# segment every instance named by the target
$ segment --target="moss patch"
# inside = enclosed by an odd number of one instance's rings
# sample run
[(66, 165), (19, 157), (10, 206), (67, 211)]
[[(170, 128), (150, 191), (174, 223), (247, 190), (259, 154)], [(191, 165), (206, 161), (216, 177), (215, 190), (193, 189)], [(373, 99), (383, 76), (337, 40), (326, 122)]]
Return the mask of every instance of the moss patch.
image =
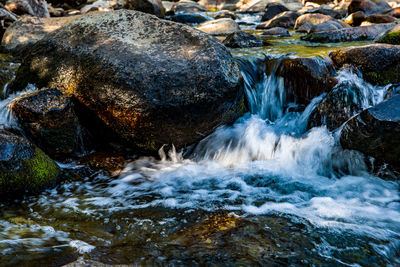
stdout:
[(400, 32), (398, 31), (393, 31), (395, 32), (390, 32), (383, 36), (378, 42), (381, 43), (385, 43), (389, 44), (398, 45), (400, 44)]

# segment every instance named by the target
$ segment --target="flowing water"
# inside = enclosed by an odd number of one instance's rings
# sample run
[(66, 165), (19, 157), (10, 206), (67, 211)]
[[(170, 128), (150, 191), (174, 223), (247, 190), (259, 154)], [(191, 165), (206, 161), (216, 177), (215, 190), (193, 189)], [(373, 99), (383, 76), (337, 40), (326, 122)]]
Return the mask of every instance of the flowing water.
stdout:
[[(260, 72), (258, 59), (239, 59), (244, 79), (249, 111), (232, 126), (220, 127), (184, 156), (173, 148), (167, 153), (160, 149), (161, 160), (150, 158), (140, 158), (128, 164), (120, 175), (108, 176), (101, 172), (92, 172), (77, 164), (60, 165), (71, 174), (66, 181), (55, 188), (21, 201), (0, 204), (0, 266), (59, 266), (81, 258), (87, 258), (113, 264), (122, 264), (194, 266), (201, 265), (232, 266), (310, 265), (315, 266), (400, 266), (400, 199), (398, 182), (385, 181), (369, 173), (362, 155), (353, 151), (342, 150), (337, 142), (338, 131), (330, 132), (324, 127), (306, 129), (308, 117), (324, 95), (316, 98), (302, 111), (298, 112), (295, 104), (286, 102), (282, 78)], [(360, 101), (365, 108), (381, 101), (387, 87), (374, 87), (350, 71), (338, 72), (339, 83), (354, 84), (363, 89)], [(12, 125), (12, 117), (2, 112), (2, 124)], [(9, 99), (1, 103), (4, 111)]]

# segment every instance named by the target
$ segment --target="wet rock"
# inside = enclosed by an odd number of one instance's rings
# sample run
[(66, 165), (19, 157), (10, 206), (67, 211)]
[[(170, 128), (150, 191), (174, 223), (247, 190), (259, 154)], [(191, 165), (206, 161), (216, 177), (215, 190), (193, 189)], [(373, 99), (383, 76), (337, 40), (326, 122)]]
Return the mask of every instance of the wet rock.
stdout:
[(15, 75), (17, 71), (20, 64), (16, 63), (16, 59), (13, 57), (8, 55), (4, 55), (0, 56), (0, 95), (5, 96), (8, 94), (4, 90), (6, 85), (11, 82)]
[(398, 18), (400, 18), (400, 7), (396, 8), (393, 9), (393, 10), (388, 13), (388, 15)]
[(262, 34), (262, 35), (267, 36), (274, 36), (285, 37), (289, 37), (290, 35), (288, 30), (284, 28), (280, 27), (275, 27), (265, 30)]
[(378, 43), (385, 43), (389, 44), (398, 45), (400, 44), (400, 25), (397, 25), (392, 29), (382, 34), (382, 35), (377, 37), (375, 41)]
[(352, 0), (349, 5), (348, 8), (348, 13), (350, 14), (359, 11), (363, 11), (366, 15), (377, 14), (381, 14), (389, 11), (391, 8), (387, 3), (386, 1), (382, 0)]
[(337, 30), (322, 32), (308, 34), (308, 35), (301, 38), (303, 40), (313, 42), (319, 42), (323, 43), (330, 42), (343, 42), (360, 41), (373, 40), (383, 32), (393, 28), (397, 23), (390, 23), (388, 24), (380, 24), (368, 26), (364, 26), (349, 28), (345, 28)]
[(262, 23), (258, 24), (256, 28), (259, 29), (268, 29), (276, 27), (291, 28), (293, 28), (295, 24), (296, 20), (299, 16), (299, 14), (295, 12), (291, 11), (286, 11), (276, 16), (270, 20)]
[(263, 39), (258, 38), (251, 34), (242, 31), (238, 31), (240, 32), (233, 33), (227, 36), (227, 37), (223, 42), (224, 45), (231, 48), (242, 48), (257, 47), (261, 47), (268, 44), (261, 40)]
[[(161, 1), (162, 0), (125, 0), (123, 7), (127, 9), (134, 10), (150, 14), (155, 15), (160, 18), (163, 18), (165, 14), (165, 9)], [(178, 11), (174, 9), (175, 5), (172, 10), (176, 12)]]
[(5, 3), (5, 8), (14, 13), (18, 15), (28, 14), (28, 15), (47, 18), (50, 17), (47, 7), (46, 0), (10, 0)]
[(44, 89), (22, 96), (15, 100), (12, 106), (12, 111), (27, 136), (31, 139), (43, 150), (48, 154), (57, 158), (63, 157), (79, 151), (80, 147), (80, 128), (79, 121), (73, 109), (73, 105), (70, 97), (64, 95), (59, 91), (55, 89)]
[(397, 19), (390, 15), (374, 14), (376, 15), (371, 15), (366, 18), (366, 22), (367, 21), (371, 23), (377, 24), (382, 23), (389, 23), (397, 21), (395, 20)]
[(337, 67), (341, 67), (345, 65), (351, 65), (357, 67), (363, 74), (363, 78), (367, 81), (373, 84), (385, 85), (391, 83), (396, 83), (400, 82), (400, 47), (392, 45), (380, 44), (373, 45), (370, 45), (358, 47), (344, 48), (331, 53), (330, 56)]
[(304, 14), (298, 17), (296, 20), (294, 28), (296, 30), (304, 24), (306, 23), (313, 24), (320, 24), (334, 19), (330, 16), (316, 13), (311, 13), (313, 14)]
[(264, 14), (262, 16), (261, 21), (267, 21), (280, 14), (286, 11), (290, 11), (285, 6), (278, 3), (268, 3), (266, 7), (265, 8)]
[(362, 11), (358, 11), (354, 13), (351, 13), (345, 20), (345, 22), (352, 26), (359, 26), (362, 22), (366, 20), (366, 16), (364, 12)]
[(14, 55), (19, 56), (24, 56), (31, 47), (38, 41), (48, 34), (62, 27), (67, 23), (73, 21), (81, 16), (70, 16), (72, 17), (48, 18), (38, 18), (26, 17), (19, 20), (14, 23), (9, 27), (7, 29), (3, 36), (1, 44), (4, 49), (8, 52)]
[(356, 117), (350, 120), (344, 127), (341, 134), (340, 141), (343, 148), (357, 150), (368, 156), (374, 157), (378, 164), (388, 163), (397, 169), (399, 169), (400, 163), (400, 95), (398, 95), (362, 112)]
[(120, 175), (125, 167), (128, 163), (133, 161), (133, 159), (127, 158), (123, 155), (113, 155), (112, 152), (96, 152), (89, 155), (83, 157), (79, 159), (79, 164), (87, 166), (96, 171), (101, 170), (106, 172), (111, 175)]
[[(56, 88), (63, 92), (69, 92), (85, 107), (101, 121), (127, 142), (130, 147), (150, 152), (156, 151), (164, 144), (172, 143), (179, 148), (199, 140), (222, 124), (231, 122), (243, 113), (243, 81), (237, 66), (228, 50), (215, 38), (185, 25), (158, 19), (154, 16), (134, 11), (120, 10), (98, 14), (89, 14), (69, 24), (44, 38), (29, 52), (19, 70), (14, 87), (21, 88), (28, 82), (35, 83), (40, 87)], [(126, 31), (126, 29), (135, 29), (135, 31)]]
[(197, 29), (201, 31), (212, 35), (219, 36), (226, 36), (240, 31), (239, 25), (233, 20), (228, 18), (223, 18), (225, 19), (219, 19), (205, 22), (195, 27)]
[(78, 260), (71, 263), (65, 265), (62, 267), (133, 267), (136, 265), (119, 265), (121, 264), (115, 265), (102, 263), (97, 261), (89, 260)]
[(204, 22), (212, 20), (213, 19), (203, 14), (189, 13), (178, 13), (172, 16), (171, 15), (171, 20), (177, 22), (187, 24), (197, 24), (204, 23)]
[(287, 96), (289, 101), (294, 101), (299, 104), (307, 104), (315, 97), (323, 93), (332, 89), (328, 78), (334, 75), (335, 71), (333, 65), (328, 61), (317, 57), (305, 58), (297, 57), (299, 58), (292, 58), (288, 57), (282, 61), (276, 72), (277, 76), (283, 77), (285, 87), (287, 90)]
[(16, 195), (27, 193), (34, 193), (51, 186), (55, 184), (60, 170), (56, 163), (52, 160), (40, 149), (26, 139), (4, 130), (0, 130), (0, 194), (1, 198), (6, 197), (16, 197)]
[(218, 12), (218, 14), (213, 18), (217, 19), (224, 18), (229, 18), (233, 20), (239, 19), (238, 18), (238, 17), (235, 13), (230, 11), (224, 10), (225, 11)]
[(319, 24), (311, 25), (310, 29), (306, 32), (309, 33), (320, 32), (333, 31), (345, 28), (350, 28), (351, 26), (342, 21), (338, 20), (332, 20)]
[(193, 1), (187, 0), (182, 0), (174, 4), (174, 5), (171, 10), (176, 13), (179, 12), (187, 13), (200, 12), (205, 12), (209, 11), (208, 9), (200, 5)]

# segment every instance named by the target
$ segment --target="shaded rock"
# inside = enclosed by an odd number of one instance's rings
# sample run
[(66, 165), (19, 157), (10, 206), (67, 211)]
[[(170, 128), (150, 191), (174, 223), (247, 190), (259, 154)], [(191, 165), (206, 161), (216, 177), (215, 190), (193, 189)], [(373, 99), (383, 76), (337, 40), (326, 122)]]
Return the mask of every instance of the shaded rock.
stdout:
[(51, 16), (50, 15), (47, 9), (47, 5), (46, 0), (10, 0), (5, 4), (5, 8), (14, 13), (18, 15), (28, 14), (28, 15), (47, 18)]
[(12, 81), (20, 65), (19, 63), (15, 63), (16, 59), (11, 56), (7, 55), (4, 55), (0, 56), (0, 95), (5, 96), (7, 95), (7, 92), (3, 92), (7, 84)]
[(337, 67), (341, 67), (345, 65), (351, 65), (357, 67), (363, 74), (363, 78), (367, 81), (373, 84), (385, 85), (391, 83), (396, 83), (400, 82), (400, 47), (392, 45), (380, 44), (373, 45), (370, 45), (358, 47), (343, 48), (331, 53), (330, 56)]
[(8, 52), (14, 54), (12, 55), (21, 56), (25, 55), (30, 48), (38, 41), (48, 34), (62, 27), (67, 23), (73, 21), (81, 16), (71, 16), (73, 17), (49, 18), (34, 18), (26, 17), (19, 20), (14, 23), (9, 27), (7, 29), (3, 36), (1, 44), (4, 49)]
[(262, 39), (258, 38), (251, 34), (242, 31), (238, 31), (240, 32), (233, 33), (227, 36), (227, 37), (223, 42), (224, 45), (231, 48), (242, 48), (257, 47), (261, 47), (265, 45), (267, 45)]
[(367, 155), (375, 158), (377, 165), (385, 163), (388, 163), (397, 169), (399, 169), (400, 163), (400, 95), (398, 95), (362, 112), (357, 116), (350, 120), (344, 127), (341, 134), (340, 141), (343, 148), (357, 150)]
[(4, 8), (0, 8), (0, 23), (1, 21), (0, 28), (0, 38), (2, 38), (4, 34), (4, 33), (9, 26), (17, 20), (18, 20), (18, 16)]
[(233, 20), (228, 18), (222, 18), (224, 19), (219, 19), (205, 22), (195, 27), (197, 29), (203, 32), (213, 35), (220, 36), (224, 36), (232, 34), (240, 31), (239, 25)]
[(50, 17), (60, 17), (65, 15), (66, 13), (64, 9), (62, 8), (55, 8), (50, 4), (48, 4), (47, 6), (48, 12), (49, 10)]
[(47, 0), (47, 3), (49, 3), (54, 7), (61, 7), (71, 9), (75, 9), (83, 7), (88, 1), (86, 0)]
[(87, 166), (96, 171), (100, 170), (105, 171), (111, 175), (120, 175), (128, 163), (133, 161), (133, 159), (127, 158), (123, 155), (114, 155), (109, 152), (96, 152), (89, 155), (87, 155), (79, 159), (79, 164)]
[(174, 4), (174, 5), (171, 10), (175, 12), (175, 13), (180, 12), (188, 13), (199, 12), (205, 12), (209, 11), (208, 9), (200, 5), (195, 2), (188, 0), (182, 0)]
[(111, 11), (113, 7), (113, 4), (116, 5), (116, 2), (105, 1), (103, 0), (99, 0), (87, 5), (80, 9), (81, 14), (84, 14), (89, 12), (98, 11), (102, 12), (107, 11)]
[[(125, 0), (123, 7), (127, 9), (134, 10), (150, 14), (155, 15), (160, 18), (163, 18), (165, 14), (165, 9), (161, 1), (162, 0)], [(175, 8), (174, 10), (175, 4), (172, 10), (176, 11)]]
[(177, 22), (187, 24), (199, 24), (208, 21), (212, 20), (212, 18), (202, 14), (188, 13), (178, 13), (172, 16), (171, 15), (171, 20)]
[(394, 28), (384, 33), (380, 36), (377, 37), (375, 41), (378, 43), (384, 43), (396, 45), (400, 45), (400, 25), (396, 25)]
[(313, 24), (320, 24), (327, 21), (333, 20), (334, 19), (330, 16), (316, 13), (312, 13), (310, 14), (304, 14), (298, 17), (296, 20), (294, 28), (296, 30), (304, 24), (306, 23)]
[(274, 36), (285, 37), (289, 37), (290, 35), (288, 30), (284, 28), (280, 27), (275, 27), (265, 30), (262, 34), (262, 35), (267, 36)]
[(230, 11), (224, 10), (225, 11), (218, 12), (218, 14), (213, 18), (217, 19), (224, 18), (229, 18), (233, 20), (239, 19), (238, 18), (238, 17), (235, 13)]
[(332, 87), (328, 78), (335, 74), (335, 70), (332, 64), (328, 61), (316, 57), (304, 58), (300, 57), (296, 58), (289, 58), (284, 59), (276, 71), (277, 76), (283, 77), (284, 81), (284, 85), (287, 90), (287, 96), (289, 101), (294, 101), (299, 104), (308, 104), (314, 97), (318, 96), (324, 92), (329, 91)]
[(282, 13), (286, 11), (290, 11), (285, 6), (278, 3), (268, 3), (266, 7), (265, 8), (264, 14), (262, 16), (261, 21), (267, 21)]
[(52, 160), (41, 150), (33, 144), (24, 138), (7, 131), (1, 129), (0, 134), (0, 197), (17, 197), (15, 196), (26, 193), (34, 193), (51, 186), (55, 184), (60, 170), (56, 163)]
[(320, 8), (316, 8), (305, 11), (304, 14), (312, 13), (311, 14), (317, 13), (327, 15), (337, 19), (341, 19), (345, 16), (347, 11), (345, 10), (334, 10), (326, 8), (318, 7)]
[(291, 11), (286, 11), (276, 16), (270, 20), (262, 23), (258, 24), (256, 28), (259, 29), (268, 29), (276, 27), (291, 28), (293, 28), (295, 24), (296, 20), (299, 16), (299, 14), (295, 12)]
[(73, 109), (71, 98), (64, 95), (59, 91), (55, 89), (44, 89), (22, 96), (15, 100), (12, 106), (12, 111), (27, 136), (31, 139), (43, 150), (50, 155), (58, 158), (69, 155), (80, 150), (80, 128), (79, 121)]
[(391, 8), (387, 3), (386, 1), (382, 0), (352, 0), (349, 5), (348, 8), (348, 13), (350, 14), (359, 11), (363, 11), (366, 15), (377, 14), (381, 14), (389, 11)]
[[(94, 118), (100, 120), (128, 143), (127, 147), (138, 148), (142, 151), (155, 152), (164, 144), (172, 143), (179, 148), (199, 140), (223, 123), (230, 123), (243, 113), (243, 81), (237, 66), (228, 50), (215, 38), (185, 25), (158, 19), (154, 16), (134, 11), (120, 10), (98, 14), (89, 14), (69, 24), (44, 38), (29, 52), (19, 70), (14, 84), (15, 88), (21, 88), (28, 82), (35, 83), (40, 87), (46, 86), (70, 93), (93, 114)], [(126, 29), (135, 29), (135, 31), (126, 31)]]
[(396, 8), (395, 8), (388, 13), (388, 15), (398, 18), (400, 18), (400, 7)]
[(364, 12), (362, 11), (358, 11), (354, 13), (351, 13), (345, 20), (345, 22), (352, 26), (359, 26), (362, 22), (366, 20), (366, 16)]
[(376, 15), (371, 15), (366, 18), (367, 21), (371, 23), (377, 24), (382, 23), (389, 23), (397, 21), (395, 20), (397, 19), (390, 15), (374, 14)]
[(345, 28), (337, 30), (323, 32), (313, 33), (307, 34), (309, 35), (300, 38), (303, 40), (313, 42), (323, 42), (321, 43), (330, 42), (345, 42), (358, 41), (373, 40), (379, 35), (383, 32), (393, 28), (397, 23), (390, 23), (388, 24), (380, 24), (368, 26), (364, 26), (349, 28)]

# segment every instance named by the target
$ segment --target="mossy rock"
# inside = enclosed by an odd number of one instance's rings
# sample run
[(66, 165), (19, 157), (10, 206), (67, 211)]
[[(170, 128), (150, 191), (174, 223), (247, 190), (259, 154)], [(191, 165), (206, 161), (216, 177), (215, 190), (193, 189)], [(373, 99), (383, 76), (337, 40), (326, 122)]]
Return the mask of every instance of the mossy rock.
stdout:
[(55, 184), (59, 174), (60, 170), (57, 164), (40, 149), (24, 138), (7, 131), (3, 130), (0, 133), (0, 198), (14, 197), (26, 193), (34, 193), (44, 189)]
[(389, 44), (398, 45), (400, 44), (400, 31), (393, 31), (395, 32), (390, 32), (386, 34), (380, 39), (379, 38), (378, 43), (385, 43)]

